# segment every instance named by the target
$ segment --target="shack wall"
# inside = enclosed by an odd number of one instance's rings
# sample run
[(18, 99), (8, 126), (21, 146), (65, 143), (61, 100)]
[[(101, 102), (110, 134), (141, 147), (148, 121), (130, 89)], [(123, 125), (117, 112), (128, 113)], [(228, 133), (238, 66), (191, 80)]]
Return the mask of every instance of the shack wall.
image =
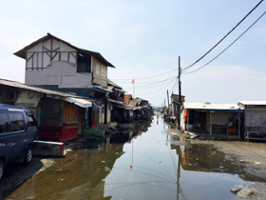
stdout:
[(245, 110), (245, 118), (244, 116), (245, 124), (245, 131), (262, 133), (266, 133), (266, 108), (264, 107), (246, 107)]

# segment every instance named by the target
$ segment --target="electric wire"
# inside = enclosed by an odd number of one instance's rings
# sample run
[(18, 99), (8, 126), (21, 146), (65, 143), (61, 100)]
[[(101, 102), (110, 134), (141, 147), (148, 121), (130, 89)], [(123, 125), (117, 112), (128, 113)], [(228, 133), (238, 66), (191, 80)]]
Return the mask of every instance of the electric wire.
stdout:
[[(161, 74), (149, 77), (136, 78), (133, 80), (137, 80), (148, 79), (160, 76), (165, 74), (170, 73), (174, 71), (177, 71), (177, 69), (176, 69), (169, 71)], [(132, 80), (132, 78), (128, 79), (111, 79), (114, 80)]]
[(157, 90), (150, 93), (141, 95), (142, 96), (150, 94), (158, 93), (157, 92), (168, 87), (172, 82), (171, 82), (165, 86), (160, 88), (161, 89), (157, 89)]
[[(155, 83), (149, 84), (142, 86), (140, 86), (142, 90), (143, 88), (146, 89), (150, 89), (146, 87), (151, 87), (152, 86), (153, 88), (154, 85), (162, 83), (168, 81), (172, 81), (170, 80), (178, 78), (175, 76), (170, 78), (169, 78), (162, 81), (158, 81)], [(131, 89), (129, 88), (124, 88), (127, 89)], [(137, 88), (139, 87), (134, 87)]]
[(201, 60), (215, 48), (229, 35), (245, 20), (264, 0), (261, 0), (247, 15), (232, 28), (225, 36), (221, 39), (210, 49), (202, 56), (193, 63), (192, 64), (188, 66), (181, 70), (183, 70), (183, 71), (188, 69), (195, 65), (197, 63)]
[(217, 58), (222, 54), (228, 49), (237, 41), (251, 28), (266, 14), (266, 10), (261, 16), (260, 14), (260, 17), (254, 22), (240, 35), (228, 46), (222, 51), (207, 63), (199, 68), (195, 70), (188, 72), (181, 72), (185, 74), (190, 74), (196, 72), (205, 67)]

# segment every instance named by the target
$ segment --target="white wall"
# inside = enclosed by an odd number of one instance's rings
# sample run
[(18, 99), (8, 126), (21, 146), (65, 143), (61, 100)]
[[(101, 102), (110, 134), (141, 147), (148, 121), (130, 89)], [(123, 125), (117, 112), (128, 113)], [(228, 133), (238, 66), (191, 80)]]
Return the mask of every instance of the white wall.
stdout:
[[(53, 39), (47, 41), (43, 43), (38, 44), (27, 51), (27, 55), (25, 79), (25, 83), (28, 85), (58, 85), (59, 88), (90, 88), (92, 85), (92, 73), (77, 73), (77, 51), (64, 43)], [(51, 61), (51, 54), (53, 58)], [(50, 53), (52, 49), (52, 54)]]
[[(75, 65), (77, 64), (77, 51), (60, 41), (58, 41), (54, 39), (47, 41), (43, 43), (40, 43), (31, 48), (32, 49), (27, 50), (27, 54), (26, 69), (30, 70), (34, 69), (38, 70), (42, 70), (45, 69), (51, 65), (51, 62), (61, 61), (65, 61)], [(52, 61), (51, 59), (52, 56)]]
[(26, 73), (26, 78), (25, 83), (28, 85), (58, 85), (59, 88), (90, 88), (91, 86), (92, 78), (91, 73), (76, 73), (76, 66), (71, 65), (67, 62), (59, 61), (55, 62), (53, 62), (47, 69), (43, 70), (27, 70)]

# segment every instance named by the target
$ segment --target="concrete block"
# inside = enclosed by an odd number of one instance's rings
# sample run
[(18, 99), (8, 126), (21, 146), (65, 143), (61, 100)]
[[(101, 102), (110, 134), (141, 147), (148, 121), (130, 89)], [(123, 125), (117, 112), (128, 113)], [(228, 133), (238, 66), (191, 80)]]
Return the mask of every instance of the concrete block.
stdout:
[(64, 153), (64, 143), (58, 142), (52, 142), (42, 141), (36, 140), (38, 141), (34, 141), (36, 145), (36, 146), (33, 150), (33, 155), (37, 156), (41, 156), (58, 157), (62, 157)]

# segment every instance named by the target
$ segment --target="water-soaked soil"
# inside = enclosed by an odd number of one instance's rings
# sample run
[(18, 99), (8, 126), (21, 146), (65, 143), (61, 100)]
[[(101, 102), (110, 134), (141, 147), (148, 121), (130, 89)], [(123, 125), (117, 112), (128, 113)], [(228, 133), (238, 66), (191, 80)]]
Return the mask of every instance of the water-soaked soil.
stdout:
[(184, 140), (178, 131), (169, 131), (169, 127), (160, 116), (151, 122), (144, 122), (131, 129), (116, 134), (109, 138), (97, 141), (87, 140), (79, 141), (79, 148), (75, 148), (67, 152), (65, 158), (34, 158), (33, 162), (26, 166), (17, 164), (9, 165), (2, 180), (2, 199), (34, 199), (38, 200), (49, 199), (115, 199), (129, 200), (134, 199), (178, 199), (182, 200), (229, 199), (243, 199), (230, 192), (231, 188), (249, 188), (256, 193), (251, 198), (256, 199), (266, 199), (265, 191), (266, 175), (265, 177), (266, 163), (264, 153), (266, 149), (263, 144), (259, 143), (231, 142)]

